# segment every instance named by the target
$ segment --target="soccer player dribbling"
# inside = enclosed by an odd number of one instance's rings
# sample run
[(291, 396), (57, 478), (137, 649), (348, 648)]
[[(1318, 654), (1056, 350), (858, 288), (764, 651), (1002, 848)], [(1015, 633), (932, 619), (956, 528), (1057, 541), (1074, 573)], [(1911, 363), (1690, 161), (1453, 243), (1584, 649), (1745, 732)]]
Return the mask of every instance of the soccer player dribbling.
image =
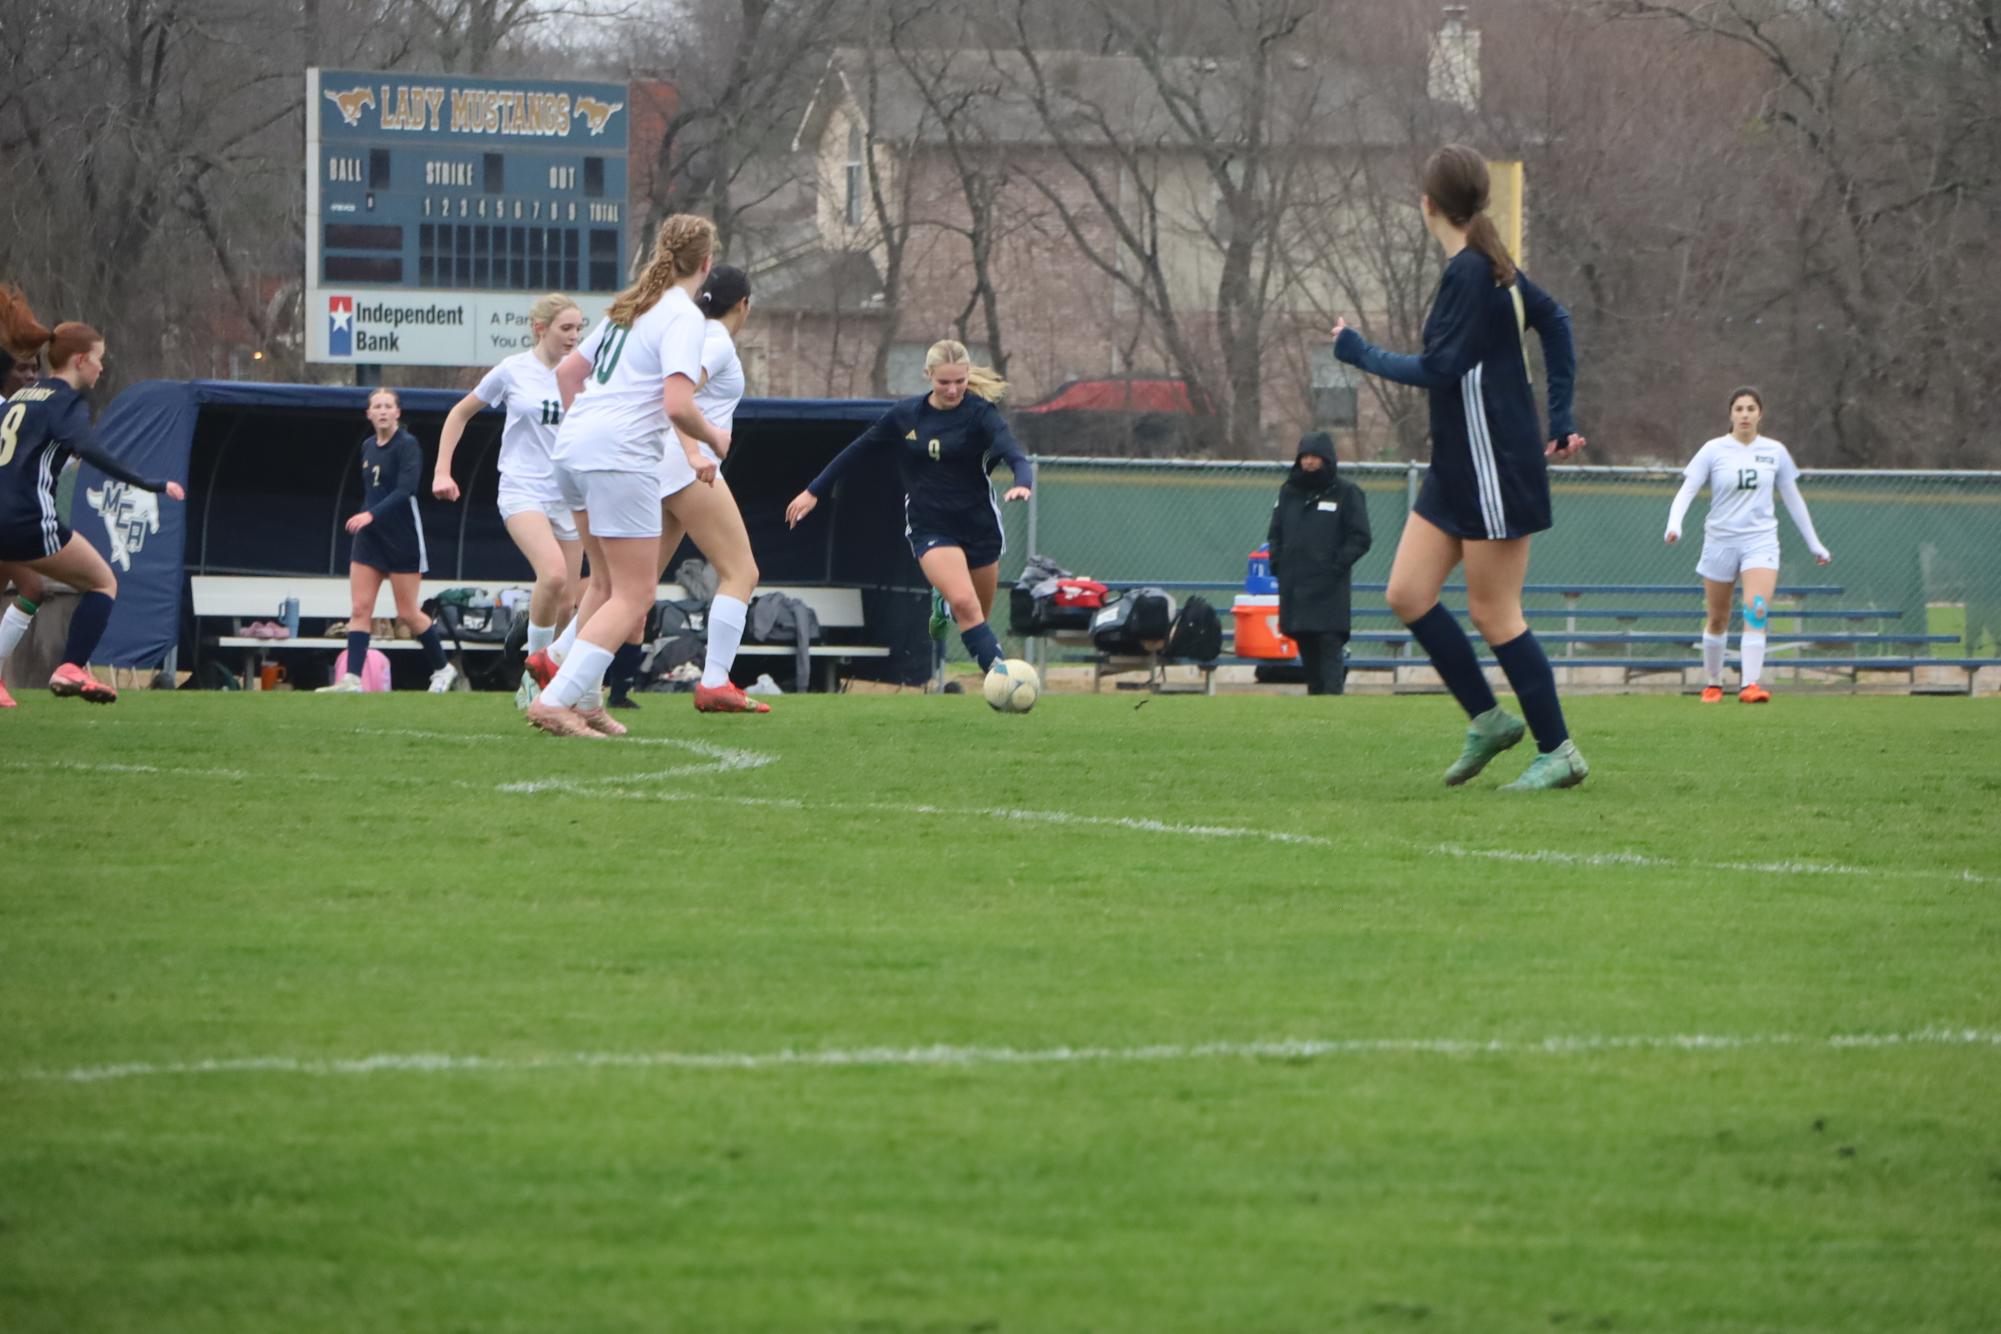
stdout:
[(988, 622), (998, 583), (998, 562), (1005, 549), (1003, 528), (988, 473), (996, 462), (1007, 462), (1015, 481), (1002, 498), (1010, 502), (1029, 499), (1033, 485), (1033, 467), (996, 406), (1007, 386), (987, 367), (974, 367), (964, 344), (945, 339), (929, 347), (923, 365), (931, 390), (900, 402), (847, 447), (787, 506), (786, 521), (794, 528), (810, 514), (848, 468), (866, 453), (894, 451), (905, 496), (906, 535), (924, 575), (945, 601), (967, 649), (985, 673), (1003, 656), (1000, 641)]
[(0, 344), (38, 356), (46, 348), (48, 374), (15, 392), (0, 407), (0, 563), (19, 566), (77, 589), (80, 597), (69, 628), (61, 663), (48, 681), (52, 694), (100, 703), (116, 702), (116, 690), (89, 674), (89, 660), (109, 622), (117, 591), (116, 579), (104, 556), (60, 521), (55, 494), (57, 478), (72, 456), (83, 458), (109, 477), (180, 502), (186, 493), (177, 481), (142, 477), (115, 460), (96, 437), (84, 392), (96, 385), (106, 366), (107, 342), (97, 330), (80, 322), (62, 322), (49, 331), (37, 322), (16, 290), (0, 287)]
[(1741, 577), (1745, 624), (1740, 637), (1741, 675), (1740, 703), (1768, 703), (1771, 694), (1760, 683), (1767, 646), (1770, 604), (1777, 587), (1780, 548), (1772, 495), (1775, 486), (1819, 565), (1829, 564), (1832, 555), (1818, 537), (1797, 483), (1798, 469), (1785, 445), (1760, 434), (1764, 405), (1757, 389), (1747, 386), (1733, 390), (1729, 402), (1731, 433), (1706, 442), (1684, 470), (1684, 481), (1673, 502), (1664, 539), (1670, 545), (1679, 542), (1688, 508), (1706, 483), (1711, 497), (1702, 553), (1696, 567), (1704, 582), (1706, 621), (1701, 647), (1706, 683), (1701, 699), (1706, 703), (1720, 702), (1732, 596)]
[[(1575, 357), (1566, 310), (1518, 271), (1486, 209), (1491, 188), (1485, 159), (1472, 148), (1452, 144), (1433, 153), (1422, 170), (1420, 207), (1426, 226), (1446, 255), (1445, 271), (1425, 323), (1421, 354), (1400, 356), (1374, 346), (1340, 320), (1333, 328), (1336, 358), (1382, 378), (1428, 389), (1433, 458), (1391, 566), (1387, 598), (1471, 721), (1462, 755), (1445, 771), (1447, 785), (1463, 785), (1524, 736), (1524, 724), (1499, 706), (1464, 630), (1438, 600), (1446, 579), (1463, 562), (1471, 617), (1502, 667), (1536, 739), (1538, 755), (1507, 791), (1566, 788), (1583, 782), (1589, 769), (1568, 733), (1550, 663), (1520, 609), (1532, 534), (1552, 526), (1546, 459), (1567, 459), (1586, 445), (1571, 419)], [(1540, 426), (1527, 364), (1525, 332), (1532, 327), (1540, 338), (1549, 380), (1547, 433)]]

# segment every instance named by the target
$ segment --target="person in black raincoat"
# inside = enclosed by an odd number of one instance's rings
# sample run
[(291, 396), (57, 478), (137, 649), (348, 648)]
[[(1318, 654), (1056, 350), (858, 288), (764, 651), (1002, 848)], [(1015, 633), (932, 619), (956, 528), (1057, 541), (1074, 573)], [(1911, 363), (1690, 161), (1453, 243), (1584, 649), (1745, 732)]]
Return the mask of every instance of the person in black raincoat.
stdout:
[(1301, 437), (1294, 466), (1274, 505), (1268, 533), (1270, 564), (1279, 584), (1279, 629), (1298, 644), (1310, 694), (1343, 694), (1346, 672), (1344, 651), (1351, 632), (1351, 569), (1371, 547), (1372, 537), (1365, 497), (1358, 486), (1339, 477), (1332, 439), (1326, 432), (1312, 432)]

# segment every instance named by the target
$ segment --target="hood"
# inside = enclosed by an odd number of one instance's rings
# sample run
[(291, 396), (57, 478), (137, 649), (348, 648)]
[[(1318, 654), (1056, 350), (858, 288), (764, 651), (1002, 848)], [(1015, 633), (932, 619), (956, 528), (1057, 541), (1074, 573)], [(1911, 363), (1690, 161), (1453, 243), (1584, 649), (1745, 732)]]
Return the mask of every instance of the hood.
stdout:
[[(1323, 430), (1302, 435), (1295, 456), (1295, 462), (1289, 477), (1290, 483), (1310, 491), (1320, 491), (1332, 486), (1337, 477), (1338, 461), (1331, 435)], [(1309, 474), (1298, 465), (1298, 458), (1309, 454), (1322, 459), (1325, 466), (1316, 473)]]

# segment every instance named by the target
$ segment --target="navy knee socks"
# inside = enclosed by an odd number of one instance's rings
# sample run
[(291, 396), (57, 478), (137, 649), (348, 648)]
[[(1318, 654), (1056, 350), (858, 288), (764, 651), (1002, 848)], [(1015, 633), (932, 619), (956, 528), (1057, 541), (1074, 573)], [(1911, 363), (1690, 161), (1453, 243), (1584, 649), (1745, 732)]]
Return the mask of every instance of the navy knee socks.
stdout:
[(109, 594), (94, 591), (83, 594), (72, 617), (63, 654), (63, 663), (87, 669), (91, 658), (106, 628), (114, 605), (114, 598)]
[(1526, 722), (1534, 735), (1541, 753), (1548, 753), (1558, 748), (1569, 736), (1560, 705), (1552, 668), (1532, 630), (1525, 631), (1508, 643), (1492, 645), (1495, 656), (1517, 696)]
[(1475, 717), (1495, 707), (1497, 702), (1480, 666), (1471, 642), (1455, 618), (1440, 604), (1434, 604), (1425, 614), (1407, 625), (1413, 636), (1426, 652), (1434, 668), (1469, 717)]

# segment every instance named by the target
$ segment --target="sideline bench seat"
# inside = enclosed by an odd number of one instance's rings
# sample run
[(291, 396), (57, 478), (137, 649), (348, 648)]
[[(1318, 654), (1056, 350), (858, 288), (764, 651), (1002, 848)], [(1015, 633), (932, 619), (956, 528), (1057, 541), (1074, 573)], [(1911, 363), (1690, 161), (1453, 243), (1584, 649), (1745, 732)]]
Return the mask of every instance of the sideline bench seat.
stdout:
[[(189, 578), (196, 621), (227, 621), (228, 631), (203, 640), (217, 647), (240, 652), (246, 680), (270, 653), (298, 650), (337, 651), (345, 648), (344, 630), (334, 628), (348, 619), (351, 601), (348, 581), (341, 577), (269, 575), (196, 575)], [(859, 631), (865, 624), (861, 591), (850, 587), (776, 585), (759, 588), (795, 598), (812, 608), (824, 630)], [(286, 598), (298, 598), (302, 622), (329, 621), (328, 633), (273, 640), (240, 634), (244, 621), (279, 620), (278, 605)], [(892, 652), (887, 646), (856, 644), (814, 644), (808, 650), (826, 690), (838, 689), (838, 665), (844, 661), (885, 658)], [(739, 658), (793, 658), (795, 650), (791, 645), (746, 643), (739, 649)], [(420, 601), (448, 589), (469, 586), (496, 587), (467, 580), (425, 580), (420, 584)], [(420, 648), (410, 639), (375, 639), (371, 646), (391, 652)], [(377, 600), (376, 616), (383, 619), (394, 615), (393, 596), (386, 582)], [(501, 651), (502, 644), (468, 640), (463, 647), (468, 654)], [(684, 598), (684, 590), (672, 583), (658, 586), (656, 600)], [(448, 648), (455, 652), (458, 646), (448, 639)]]

